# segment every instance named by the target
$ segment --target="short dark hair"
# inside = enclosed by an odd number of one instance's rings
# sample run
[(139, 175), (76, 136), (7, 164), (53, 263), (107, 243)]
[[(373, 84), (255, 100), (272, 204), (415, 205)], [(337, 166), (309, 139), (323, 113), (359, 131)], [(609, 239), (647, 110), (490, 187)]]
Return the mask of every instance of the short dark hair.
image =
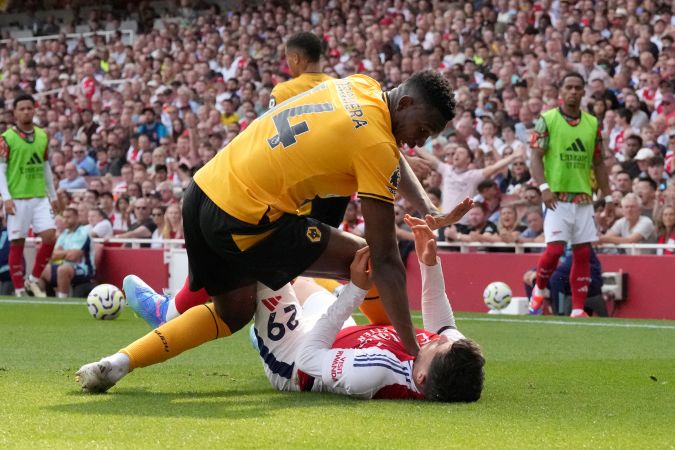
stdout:
[(446, 122), (452, 120), (455, 115), (455, 108), (456, 104), (453, 92), (449, 82), (443, 75), (438, 72), (426, 70), (414, 74), (404, 83), (408, 86), (417, 94), (422, 97), (422, 101), (426, 104), (434, 108), (443, 118)]
[(656, 182), (652, 179), (648, 177), (640, 177), (638, 180), (638, 182), (645, 182), (649, 184), (651, 188), (655, 191), (658, 190), (658, 186)]
[(560, 86), (564, 85), (565, 80), (569, 78), (576, 78), (580, 79), (585, 85), (585, 80), (582, 75), (577, 72), (567, 72), (562, 78), (560, 82)]
[(168, 169), (166, 165), (164, 164), (158, 164), (154, 166), (155, 173), (160, 172), (168, 172)]
[(17, 109), (16, 108), (21, 101), (30, 101), (33, 105), (34, 107), (35, 103), (35, 100), (33, 96), (27, 93), (21, 93), (14, 99), (13, 104), (13, 109)]
[(87, 189), (87, 191), (85, 192), (91, 193), (96, 197), (94, 198), (98, 199), (100, 195), (99, 192), (93, 189)]
[(617, 111), (617, 115), (625, 119), (626, 122), (631, 122), (632, 118), (633, 115), (631, 111), (626, 108), (622, 108)]
[(100, 193), (100, 197), (107, 197), (112, 199), (114, 198), (112, 193), (108, 191), (104, 191)]
[(480, 398), (484, 381), (484, 373), (483, 368), (485, 361), (480, 348), (476, 342), (470, 339), (465, 338), (454, 342), (448, 352), (435, 356), (430, 365), (424, 389), (426, 399), (434, 401), (451, 402), (475, 402)]
[(534, 191), (535, 192), (539, 195), (541, 195), (541, 191), (537, 186), (531, 185), (526, 185), (524, 192), (530, 191)]
[(634, 139), (638, 141), (638, 145), (641, 147), (643, 143), (643, 139), (639, 135), (635, 134), (631, 134), (625, 138), (625, 140)]
[(498, 187), (496, 182), (491, 179), (487, 179), (480, 182), (477, 187), (477, 190), (479, 193), (493, 187)]
[(322, 52), (322, 42), (316, 35), (310, 32), (300, 32), (291, 36), (286, 43), (286, 48), (294, 50), (300, 53), (311, 63), (319, 62)]
[(649, 167), (660, 166), (664, 166), (665, 162), (664, 158), (660, 155), (657, 155), (649, 159), (648, 165)]

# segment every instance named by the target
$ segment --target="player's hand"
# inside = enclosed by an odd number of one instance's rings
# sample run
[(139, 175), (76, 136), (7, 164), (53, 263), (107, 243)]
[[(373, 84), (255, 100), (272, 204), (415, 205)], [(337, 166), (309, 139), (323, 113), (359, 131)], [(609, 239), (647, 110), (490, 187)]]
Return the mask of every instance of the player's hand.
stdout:
[(51, 202), (51, 203), (53, 214), (56, 215), (60, 214), (62, 211), (61, 203), (60, 200), (56, 199)]
[(446, 215), (436, 216), (429, 214), (425, 215), (425, 220), (428, 226), (433, 230), (456, 223), (474, 206), (473, 200), (467, 197), (454, 208), (451, 212)]
[(15, 206), (15, 205), (12, 199), (9, 199), (4, 201), (5, 214), (10, 215), (14, 215), (16, 211)]
[(431, 166), (429, 162), (420, 157), (410, 156), (406, 158), (408, 163), (416, 176), (420, 179), (426, 178), (431, 170)]
[(410, 227), (414, 235), (415, 247), (416, 253), (420, 262), (427, 266), (432, 266), (437, 263), (436, 258), (437, 253), (436, 236), (424, 220), (405, 214), (404, 219), (405, 223)]
[(555, 210), (558, 202), (556, 194), (547, 189), (542, 192), (542, 199), (547, 208), (551, 210)]
[(367, 246), (358, 250), (355, 254), (355, 256), (350, 266), (350, 275), (352, 283), (361, 289), (368, 290), (370, 289), (372, 285), (369, 247)]

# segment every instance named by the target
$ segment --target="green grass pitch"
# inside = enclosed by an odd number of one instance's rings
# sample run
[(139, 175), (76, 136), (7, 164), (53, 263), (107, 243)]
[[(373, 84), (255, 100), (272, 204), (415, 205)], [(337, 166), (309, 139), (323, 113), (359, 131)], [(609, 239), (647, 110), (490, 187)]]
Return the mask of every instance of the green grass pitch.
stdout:
[(93, 321), (83, 304), (28, 304), (0, 298), (0, 448), (279, 448), (403, 448), (426, 449), (453, 448), (611, 448), (644, 449), (673, 448), (675, 444), (675, 322), (626, 321), (617, 319), (573, 321), (565, 318), (535, 319), (459, 314), (459, 329), (482, 344), (487, 359), (485, 388), (481, 400), (474, 404), (440, 404), (398, 401), (361, 401), (332, 395), (279, 393), (271, 390), (245, 332), (203, 346), (164, 364), (134, 372), (105, 395), (82, 395), (74, 381), (74, 373), (81, 365), (112, 353), (149, 330), (129, 309), (116, 321)]

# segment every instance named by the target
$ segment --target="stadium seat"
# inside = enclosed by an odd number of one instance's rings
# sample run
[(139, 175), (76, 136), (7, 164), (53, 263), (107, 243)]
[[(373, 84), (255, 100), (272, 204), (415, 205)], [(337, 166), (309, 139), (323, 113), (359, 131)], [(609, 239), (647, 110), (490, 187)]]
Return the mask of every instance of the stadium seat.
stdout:
[(136, 32), (138, 31), (138, 25), (136, 20), (126, 20), (121, 22), (120, 27), (121, 30), (130, 30)]

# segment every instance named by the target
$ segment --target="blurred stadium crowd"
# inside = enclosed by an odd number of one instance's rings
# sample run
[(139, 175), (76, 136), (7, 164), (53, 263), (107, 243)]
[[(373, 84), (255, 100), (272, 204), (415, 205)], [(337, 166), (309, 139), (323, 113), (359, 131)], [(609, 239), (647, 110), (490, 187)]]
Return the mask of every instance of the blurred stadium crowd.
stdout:
[[(529, 135), (539, 114), (558, 105), (557, 81), (568, 71), (578, 71), (587, 81), (585, 109), (599, 119), (613, 191), (613, 208), (602, 199), (596, 203), (597, 219), (605, 243), (619, 242), (616, 237), (630, 238), (632, 242), (672, 244), (661, 253), (675, 252), (675, 183), (673, 179), (675, 143), (675, 53), (673, 49), (675, 22), (670, 1), (475, 0), (471, 2), (391, 0), (332, 0), (241, 2), (235, 10), (200, 1), (133, 2), (103, 1), (93, 5), (82, 2), (32, 0), (9, 6), (14, 22), (3, 24), (0, 48), (0, 132), (13, 123), (12, 100), (20, 92), (34, 93), (39, 103), (34, 121), (49, 132), (49, 156), (63, 204), (77, 207), (82, 225), (110, 222), (98, 235), (162, 239), (181, 238), (180, 198), (193, 173), (267, 110), (272, 87), (290, 77), (284, 54), (284, 39), (297, 31), (312, 31), (324, 40), (323, 71), (337, 78), (360, 72), (375, 78), (388, 90), (419, 70), (432, 69), (444, 72), (456, 91), (457, 116), (442, 134), (418, 149), (403, 149), (430, 194), (445, 211), (466, 194), (480, 202), (461, 225), (440, 231), (438, 239), (463, 242), (543, 242), (540, 191), (531, 183), (529, 171)], [(363, 227), (356, 198), (347, 211), (343, 228), (360, 234)], [(402, 199), (397, 206), (401, 241), (412, 237), (401, 218), (411, 208)], [(108, 34), (74, 36), (68, 33), (108, 30)], [(30, 36), (58, 35), (39, 41)]]

